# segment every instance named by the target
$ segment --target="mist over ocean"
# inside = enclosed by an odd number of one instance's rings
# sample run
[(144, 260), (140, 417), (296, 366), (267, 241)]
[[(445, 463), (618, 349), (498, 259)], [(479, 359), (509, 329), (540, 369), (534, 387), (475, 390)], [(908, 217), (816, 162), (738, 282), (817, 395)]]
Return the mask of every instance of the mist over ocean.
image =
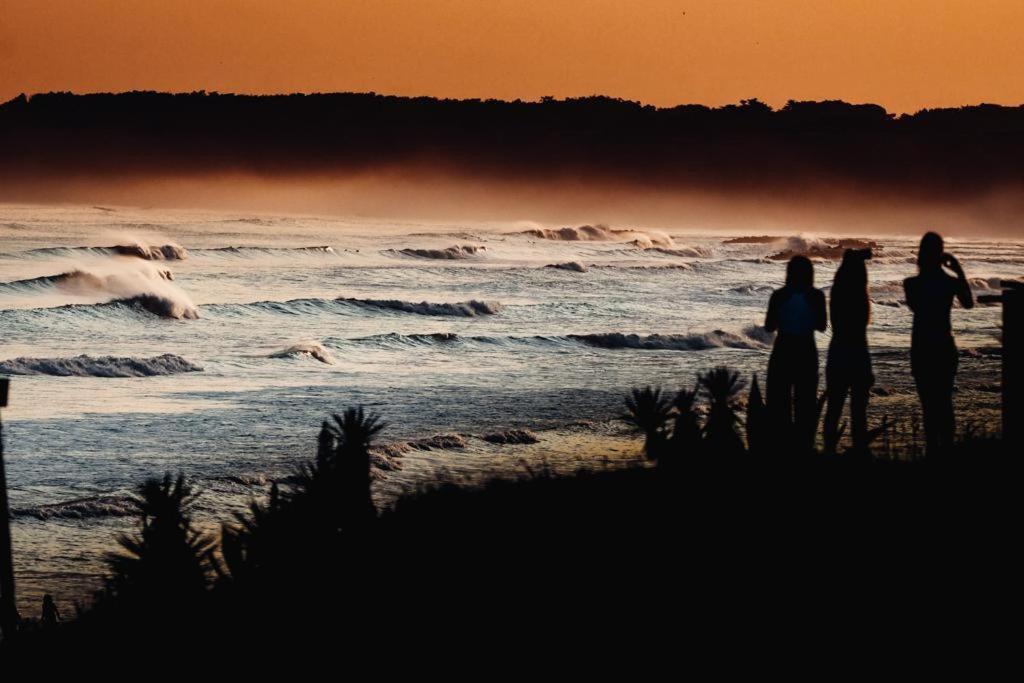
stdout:
[[(223, 520), (313, 452), (320, 421), (349, 405), (370, 405), (385, 418), (379, 492), (383, 504), (401, 491), (442, 478), (470, 481), (546, 465), (563, 471), (637, 460), (641, 449), (618, 422), (624, 393), (636, 385), (691, 385), (697, 372), (722, 363), (763, 376), (772, 339), (759, 328), (770, 291), (783, 280), (784, 261), (768, 258), (784, 250), (822, 247), (824, 235), (779, 235), (777, 240), (726, 243), (731, 236), (689, 225), (657, 230), (628, 226), (595, 227), (507, 223), (446, 223), (66, 206), (50, 207), (0, 205), (0, 374), (13, 376), (10, 408), (4, 412), (20, 599), (30, 603), (46, 590), (66, 604), (95, 584), (114, 531), (129, 525), (126, 494), (147, 475), (183, 471), (202, 488), (199, 513), (206, 521)], [(880, 237), (869, 269), (874, 313), (870, 334), (877, 380), (868, 418), (909, 422), (917, 412), (907, 355), (911, 317), (902, 301), (902, 278), (912, 274), (916, 235)], [(999, 397), (999, 307), (954, 310), (954, 327), (962, 353), (956, 400), (962, 420), (996, 426)], [(994, 279), (1024, 276), (1024, 244), (952, 239), (947, 247), (960, 258), (977, 293), (993, 288)], [(817, 284), (827, 289), (837, 262), (816, 261)], [(819, 335), (819, 351), (827, 350), (828, 335)]]

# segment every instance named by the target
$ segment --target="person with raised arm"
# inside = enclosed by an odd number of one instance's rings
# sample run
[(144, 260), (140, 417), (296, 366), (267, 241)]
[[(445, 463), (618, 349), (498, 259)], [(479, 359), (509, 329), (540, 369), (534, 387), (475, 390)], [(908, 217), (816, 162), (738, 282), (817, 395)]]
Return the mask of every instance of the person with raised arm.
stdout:
[(765, 330), (777, 333), (769, 361), (766, 390), (767, 405), (773, 430), (787, 432), (797, 448), (804, 451), (813, 451), (817, 420), (817, 390), (819, 375), (818, 354), (814, 336), (815, 331), (824, 331), (828, 323), (823, 291), (814, 287), (813, 263), (806, 256), (798, 255), (791, 258), (787, 265), (785, 285), (771, 294), (765, 322)]
[(952, 396), (958, 364), (958, 353), (951, 327), (951, 311), (955, 297), (966, 310), (974, 306), (972, 293), (963, 269), (956, 258), (945, 251), (943, 238), (935, 232), (927, 232), (921, 240), (917, 259), (918, 275), (905, 279), (904, 286), (907, 303), (914, 315), (911, 344), (911, 368), (921, 403), (926, 440), (926, 454), (931, 457), (952, 446), (955, 434), (955, 419)]

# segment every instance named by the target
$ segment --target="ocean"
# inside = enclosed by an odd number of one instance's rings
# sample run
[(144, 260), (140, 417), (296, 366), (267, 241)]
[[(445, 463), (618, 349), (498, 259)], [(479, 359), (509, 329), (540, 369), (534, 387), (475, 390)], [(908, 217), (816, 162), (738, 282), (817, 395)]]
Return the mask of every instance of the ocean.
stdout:
[[(634, 386), (692, 387), (696, 373), (722, 363), (763, 378), (772, 339), (760, 328), (769, 294), (784, 278), (784, 261), (769, 258), (787, 250), (816, 252), (816, 283), (827, 290), (836, 265), (827, 235), (779, 234), (771, 239), (745, 239), (692, 225), (664, 228), (543, 225), (527, 221), (446, 223), (108, 207), (2, 205), (0, 209), (0, 375), (12, 376), (11, 403), (3, 414), (20, 608), (34, 616), (44, 591), (53, 593), (65, 609), (98, 586), (116, 534), (132, 527), (129, 493), (147, 476), (184, 472), (201, 489), (196, 515), (211, 531), (313, 454), (320, 423), (348, 406), (363, 405), (385, 418), (377, 493), (381, 506), (408, 490), (440, 481), (466, 482), (538, 471), (620, 466), (641, 461), (640, 444), (620, 420), (624, 395)], [(869, 413), (873, 425), (886, 418), (912, 432), (917, 409), (907, 354), (911, 317), (902, 300), (902, 279), (913, 274), (916, 236), (862, 236), (878, 242), (869, 269), (874, 307), (870, 335), (877, 382)], [(962, 354), (956, 399), (961, 421), (986, 430), (998, 427), (1000, 309), (954, 310), (954, 326)], [(948, 241), (979, 294), (996, 289), (998, 278), (1024, 276), (1024, 244), (964, 239)], [(823, 356), (828, 333), (818, 336)]]

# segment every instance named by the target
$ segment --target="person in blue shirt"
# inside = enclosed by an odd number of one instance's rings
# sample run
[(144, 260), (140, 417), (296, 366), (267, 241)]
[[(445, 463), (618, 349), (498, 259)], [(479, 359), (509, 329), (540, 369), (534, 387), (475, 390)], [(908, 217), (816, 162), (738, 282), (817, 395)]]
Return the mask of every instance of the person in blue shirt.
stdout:
[(771, 294), (765, 322), (765, 330), (777, 333), (768, 365), (766, 398), (773, 429), (792, 435), (793, 445), (805, 451), (813, 451), (817, 420), (817, 389), (819, 377), (819, 362), (814, 332), (826, 330), (827, 320), (825, 297), (822, 291), (814, 287), (814, 272), (812, 262), (805, 256), (799, 255), (791, 258), (787, 265), (785, 285)]

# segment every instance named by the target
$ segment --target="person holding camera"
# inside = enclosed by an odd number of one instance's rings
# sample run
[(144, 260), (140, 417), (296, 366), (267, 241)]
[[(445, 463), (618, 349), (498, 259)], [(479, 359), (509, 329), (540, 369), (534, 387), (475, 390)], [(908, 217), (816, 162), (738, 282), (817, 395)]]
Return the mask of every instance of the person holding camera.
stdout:
[(834, 277), (829, 306), (832, 333), (826, 364), (826, 382), (827, 408), (824, 424), (824, 440), (826, 453), (835, 453), (838, 445), (840, 416), (848, 393), (850, 397), (850, 418), (853, 446), (857, 453), (867, 452), (867, 407), (870, 389), (874, 381), (867, 340), (867, 327), (870, 321), (870, 304), (866, 260), (872, 257), (871, 249), (847, 249)]
[(806, 256), (798, 255), (791, 258), (787, 265), (785, 286), (772, 292), (764, 326), (768, 332), (777, 332), (769, 361), (766, 388), (768, 408), (775, 428), (784, 430), (799, 448), (807, 452), (813, 451), (817, 420), (817, 389), (819, 377), (818, 354), (814, 336), (815, 331), (824, 331), (828, 323), (823, 291), (814, 287), (813, 265)]
[[(908, 305), (914, 314), (911, 345), (911, 368), (921, 403), (926, 440), (926, 454), (931, 457), (952, 445), (955, 433), (955, 419), (952, 396), (958, 364), (958, 354), (951, 328), (951, 310), (955, 296), (966, 309), (972, 308), (974, 303), (972, 293), (964, 272), (957, 259), (944, 251), (944, 239), (935, 232), (929, 232), (921, 239), (917, 260), (919, 275), (904, 280), (904, 288)], [(952, 276), (944, 271), (943, 266), (952, 272)]]

